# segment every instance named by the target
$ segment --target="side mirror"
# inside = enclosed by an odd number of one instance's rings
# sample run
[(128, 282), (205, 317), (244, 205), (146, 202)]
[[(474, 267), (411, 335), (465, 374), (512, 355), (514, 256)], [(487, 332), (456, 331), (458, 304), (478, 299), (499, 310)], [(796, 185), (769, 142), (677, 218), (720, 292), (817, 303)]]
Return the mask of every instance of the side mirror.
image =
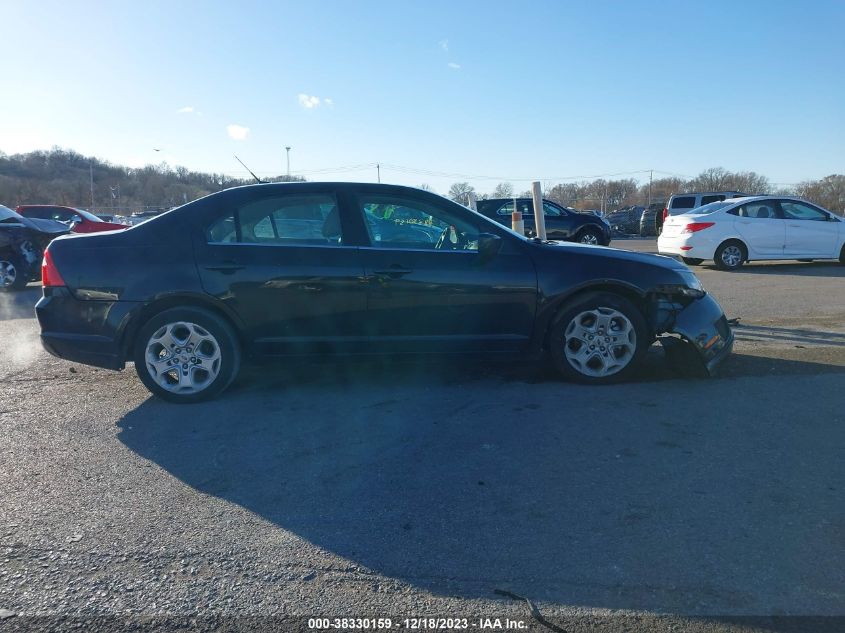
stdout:
[(478, 237), (478, 251), (480, 256), (483, 261), (488, 261), (497, 255), (501, 248), (502, 243), (502, 239), (497, 235), (489, 233), (481, 233)]

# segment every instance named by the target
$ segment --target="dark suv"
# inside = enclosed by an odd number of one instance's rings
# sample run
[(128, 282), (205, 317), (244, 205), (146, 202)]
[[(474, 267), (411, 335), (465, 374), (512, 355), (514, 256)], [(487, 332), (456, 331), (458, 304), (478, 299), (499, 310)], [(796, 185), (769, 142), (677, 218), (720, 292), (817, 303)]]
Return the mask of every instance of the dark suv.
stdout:
[[(592, 214), (580, 213), (573, 209), (565, 208), (551, 201), (543, 199), (543, 203), (547, 238), (553, 240), (563, 240), (595, 245), (608, 245), (611, 240), (610, 225), (602, 219)], [(513, 199), (488, 199), (477, 201), (477, 209), (479, 213), (510, 228), (513, 209)], [(526, 236), (532, 237), (536, 235), (534, 219), (533, 202), (532, 198), (517, 198), (517, 204), (523, 218)]]

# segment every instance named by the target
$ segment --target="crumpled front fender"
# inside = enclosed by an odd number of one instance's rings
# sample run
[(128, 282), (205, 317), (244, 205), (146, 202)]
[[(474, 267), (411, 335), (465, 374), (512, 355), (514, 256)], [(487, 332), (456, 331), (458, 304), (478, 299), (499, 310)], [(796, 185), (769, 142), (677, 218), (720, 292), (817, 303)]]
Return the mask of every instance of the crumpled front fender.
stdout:
[(694, 364), (709, 375), (714, 375), (717, 366), (731, 353), (734, 341), (734, 335), (720, 305), (709, 294), (695, 300), (674, 314), (674, 319), (667, 331), (681, 338), (661, 337), (660, 341), (671, 361), (687, 365)]

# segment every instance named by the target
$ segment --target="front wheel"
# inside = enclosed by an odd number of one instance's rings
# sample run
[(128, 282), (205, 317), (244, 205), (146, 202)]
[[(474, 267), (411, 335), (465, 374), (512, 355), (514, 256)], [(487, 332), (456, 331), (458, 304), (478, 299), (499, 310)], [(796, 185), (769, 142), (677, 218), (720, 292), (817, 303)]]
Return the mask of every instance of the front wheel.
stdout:
[(236, 336), (229, 324), (216, 314), (200, 308), (186, 307), (166, 310), (153, 317), (142, 326), (138, 334), (134, 354), (136, 372), (143, 383), (153, 394), (165, 400), (176, 403), (192, 403), (211, 399), (228, 387), (237, 375), (240, 365), (240, 347)]
[(28, 272), (21, 264), (19, 260), (14, 258), (4, 259), (0, 258), (0, 292), (7, 292), (24, 289), (28, 282)]
[(576, 298), (562, 308), (552, 325), (549, 336), (550, 351), (555, 367), (564, 378), (587, 384), (606, 384), (624, 380), (632, 374), (651, 342), (644, 317), (638, 308), (623, 296), (601, 292), (588, 294)]
[(576, 236), (576, 241), (583, 244), (594, 245), (600, 245), (602, 240), (602, 235), (596, 229), (587, 227), (581, 230)]

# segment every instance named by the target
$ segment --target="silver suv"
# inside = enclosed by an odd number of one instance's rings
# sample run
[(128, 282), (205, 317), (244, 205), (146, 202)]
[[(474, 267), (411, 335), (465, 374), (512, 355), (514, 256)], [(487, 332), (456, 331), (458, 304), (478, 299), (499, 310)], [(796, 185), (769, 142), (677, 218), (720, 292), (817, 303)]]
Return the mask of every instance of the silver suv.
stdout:
[(659, 214), (656, 222), (658, 236), (662, 231), (662, 225), (668, 215), (679, 215), (690, 211), (703, 205), (732, 198), (744, 197), (750, 194), (733, 191), (720, 191), (718, 192), (700, 192), (673, 194), (670, 198), (668, 203), (664, 209), (662, 214)]

